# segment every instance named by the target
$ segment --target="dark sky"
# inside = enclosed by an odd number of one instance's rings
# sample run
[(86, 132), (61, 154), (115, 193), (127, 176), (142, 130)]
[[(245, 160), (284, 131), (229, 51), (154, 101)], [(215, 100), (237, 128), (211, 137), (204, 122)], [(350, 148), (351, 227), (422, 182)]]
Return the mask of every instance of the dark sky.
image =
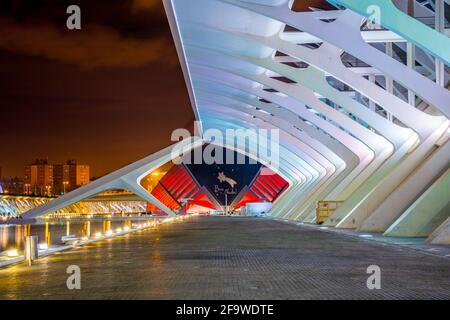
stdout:
[[(169, 144), (172, 130), (183, 127), (190, 128), (194, 119), (185, 84), (161, 0), (0, 0), (0, 165), (3, 169), (3, 176), (23, 175), (23, 166), (37, 158), (48, 158), (50, 162), (56, 163), (75, 158), (80, 162), (91, 165), (92, 175), (96, 176), (104, 174), (145, 156)], [(70, 31), (66, 29), (66, 7), (71, 4), (79, 4), (82, 12), (82, 31)]]

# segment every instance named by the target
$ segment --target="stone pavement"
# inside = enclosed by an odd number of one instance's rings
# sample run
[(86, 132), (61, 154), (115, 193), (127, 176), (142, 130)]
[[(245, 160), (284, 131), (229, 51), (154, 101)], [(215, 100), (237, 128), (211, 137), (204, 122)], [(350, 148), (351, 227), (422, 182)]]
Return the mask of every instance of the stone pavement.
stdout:
[[(431, 255), (398, 246), (365, 240), (271, 220), (237, 217), (196, 217), (188, 221), (163, 225), (158, 228), (96, 243), (38, 260), (31, 268), (23, 264), (0, 270), (0, 299), (402, 299), (450, 299), (450, 259)], [(68, 290), (66, 286), (66, 268), (70, 265), (78, 265), (81, 269), (81, 290)], [(381, 268), (381, 290), (367, 290), (367, 266), (376, 264)]]

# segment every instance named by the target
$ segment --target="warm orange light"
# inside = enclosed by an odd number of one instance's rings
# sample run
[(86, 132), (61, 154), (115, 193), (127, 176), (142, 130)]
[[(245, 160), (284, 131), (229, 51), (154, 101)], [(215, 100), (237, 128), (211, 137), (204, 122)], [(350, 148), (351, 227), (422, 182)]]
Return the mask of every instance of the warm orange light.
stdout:
[(11, 249), (7, 251), (7, 256), (10, 257), (18, 257), (19, 255), (19, 254), (17, 249)]

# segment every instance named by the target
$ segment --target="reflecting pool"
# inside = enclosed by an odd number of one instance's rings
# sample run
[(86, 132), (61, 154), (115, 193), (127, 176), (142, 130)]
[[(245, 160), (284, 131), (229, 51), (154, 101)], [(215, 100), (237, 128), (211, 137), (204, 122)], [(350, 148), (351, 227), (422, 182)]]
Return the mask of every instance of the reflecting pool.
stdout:
[(78, 220), (72, 221), (68, 218), (63, 220), (50, 220), (43, 222), (39, 222), (32, 224), (10, 224), (0, 225), (0, 255), (11, 249), (17, 249), (19, 253), (23, 253), (24, 237), (29, 235), (38, 236), (38, 241), (40, 245), (46, 243), (49, 247), (63, 244), (61, 238), (64, 236), (72, 235), (78, 237), (92, 237), (98, 233), (105, 234), (109, 230), (113, 231), (119, 228), (132, 227), (132, 220), (115, 220), (111, 219), (99, 220), (88, 220), (82, 221)]

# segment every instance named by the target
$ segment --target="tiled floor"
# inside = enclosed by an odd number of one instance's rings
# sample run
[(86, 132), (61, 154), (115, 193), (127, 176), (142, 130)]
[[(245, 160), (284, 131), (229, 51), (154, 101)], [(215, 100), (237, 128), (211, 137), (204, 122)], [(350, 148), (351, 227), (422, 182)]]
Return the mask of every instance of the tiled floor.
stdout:
[[(252, 218), (210, 217), (197, 217), (190, 221), (164, 225), (156, 229), (104, 241), (42, 259), (33, 266), (18, 265), (0, 270), (0, 299), (270, 299), (421, 299), (450, 299), (450, 259), (426, 254), (399, 246), (356, 238), (276, 221)], [(66, 286), (67, 277), (66, 268), (70, 265), (78, 265), (81, 269), (81, 290), (68, 290)], [(367, 290), (366, 282), (369, 275), (366, 271), (369, 265), (378, 265), (381, 269), (381, 290)]]

